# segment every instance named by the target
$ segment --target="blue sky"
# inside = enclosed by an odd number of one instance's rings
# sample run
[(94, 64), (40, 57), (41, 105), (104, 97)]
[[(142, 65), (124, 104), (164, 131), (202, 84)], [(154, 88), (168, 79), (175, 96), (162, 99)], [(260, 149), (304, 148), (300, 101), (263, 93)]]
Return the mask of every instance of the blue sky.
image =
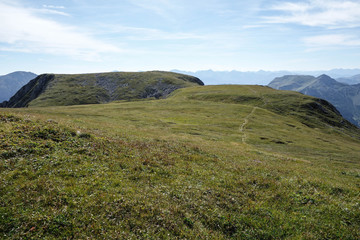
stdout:
[(0, 75), (19, 70), (31, 71), (39, 74), (47, 72), (58, 73), (73, 73), (100, 72), (117, 70), (122, 71), (165, 70), (177, 69), (191, 71), (207, 69), (248, 71), (265, 70), (325, 70), (335, 68), (360, 68), (360, 0), (311, 0), (305, 1), (278, 0), (99, 0), (0, 0)]

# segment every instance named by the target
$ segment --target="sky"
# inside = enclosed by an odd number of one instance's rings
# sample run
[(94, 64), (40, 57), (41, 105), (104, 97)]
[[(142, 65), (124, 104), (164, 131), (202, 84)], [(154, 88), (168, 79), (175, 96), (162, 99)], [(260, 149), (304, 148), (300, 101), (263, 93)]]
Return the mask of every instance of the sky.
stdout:
[(0, 75), (16, 71), (30, 71), (38, 74), (45, 73), (83, 73), (116, 71), (176, 70), (193, 71), (209, 69), (220, 71), (297, 70), (326, 70), (334, 68), (360, 68), (360, 0), (161, 0), (0, 0)]

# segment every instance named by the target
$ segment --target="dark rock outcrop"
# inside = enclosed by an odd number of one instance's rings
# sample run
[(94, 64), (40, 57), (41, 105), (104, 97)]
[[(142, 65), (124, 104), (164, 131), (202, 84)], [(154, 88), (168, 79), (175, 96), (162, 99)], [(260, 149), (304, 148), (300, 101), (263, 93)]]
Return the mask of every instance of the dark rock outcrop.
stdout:
[(44, 75), (40, 75), (21, 88), (13, 97), (11, 97), (9, 101), (6, 101), (2, 103), (0, 103), (0, 107), (7, 108), (14, 108), (27, 107), (30, 102), (35, 99), (42, 93), (43, 93), (48, 85), (49, 82), (54, 79), (55, 75), (53, 74), (42, 74)]
[(20, 88), (26, 84), (31, 80), (37, 77), (37, 75), (31, 72), (17, 71), (6, 75), (0, 76), (0, 102), (4, 101), (8, 101)]

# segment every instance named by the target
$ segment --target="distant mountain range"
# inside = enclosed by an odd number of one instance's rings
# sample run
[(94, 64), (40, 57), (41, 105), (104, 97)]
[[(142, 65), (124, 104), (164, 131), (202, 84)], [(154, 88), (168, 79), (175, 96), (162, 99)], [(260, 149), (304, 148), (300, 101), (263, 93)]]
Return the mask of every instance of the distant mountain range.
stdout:
[(39, 106), (57, 106), (104, 103), (120, 100), (131, 100), (147, 98), (161, 98), (166, 96), (175, 90), (184, 87), (204, 85), (202, 81), (196, 77), (170, 72), (153, 71), (151, 72), (115, 72), (87, 74), (44, 74), (40, 75), (21, 88), (10, 100), (0, 103), (0, 107), (5, 107), (9, 108), (16, 107)]
[[(324, 74), (317, 77), (306, 75), (288, 75), (276, 78), (267, 86), (269, 86), (275, 89), (297, 91), (304, 94), (327, 100), (335, 106), (343, 116), (343, 117), (359, 127), (360, 127), (360, 83), (352, 85), (342, 83)], [(348, 83), (352, 81), (356, 82), (356, 76), (353, 78), (347, 79)]]
[(345, 83), (350, 85), (359, 84), (360, 82), (360, 74), (356, 74), (358, 75), (355, 75), (351, 77), (345, 77), (337, 78), (336, 80), (339, 82)]
[(349, 84), (353, 84), (360, 83), (360, 69), (333, 69), (326, 71), (262, 71), (264, 70), (256, 71), (248, 71), (244, 72), (240, 71), (223, 71), (203, 70), (194, 72), (177, 70), (171, 70), (174, 72), (186, 74), (194, 76), (200, 78), (206, 85), (229, 84), (249, 84), (266, 85), (270, 83), (274, 78), (279, 77), (286, 75), (312, 75), (317, 76), (322, 74), (326, 74), (339, 81)]
[(6, 75), (0, 76), (0, 102), (7, 100), (9, 100), (11, 96), (13, 96), (20, 88), (26, 84), (32, 79), (34, 79), (37, 75), (31, 72), (18, 71)]

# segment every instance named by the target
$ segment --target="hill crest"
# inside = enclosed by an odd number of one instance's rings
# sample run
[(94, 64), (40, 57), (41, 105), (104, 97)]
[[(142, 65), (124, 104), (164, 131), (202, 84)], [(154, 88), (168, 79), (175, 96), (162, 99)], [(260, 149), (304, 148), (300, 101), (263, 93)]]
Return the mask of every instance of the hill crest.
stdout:
[(149, 98), (161, 98), (165, 97), (175, 90), (184, 87), (204, 85), (200, 79), (187, 75), (167, 72), (155, 71), (149, 72), (117, 72), (105, 73), (83, 74), (43, 74), (34, 79), (22, 88), (8, 101), (3, 102), (0, 107), (10, 107), (49, 106), (89, 104), (105, 103), (120, 100), (129, 100)]
[(171, 98), (175, 99), (196, 100), (237, 104), (247, 104), (259, 108), (265, 109), (276, 114), (287, 116), (291, 116), (303, 124), (311, 128), (327, 128), (328, 126), (346, 129), (353, 131), (354, 129), (357, 131), (356, 127), (342, 116), (335, 106), (325, 100), (318, 98), (291, 91), (277, 90), (265, 86), (249, 85), (235, 85), (231, 86), (231, 90), (228, 85), (221, 85), (219, 86), (207, 86), (200, 90), (196, 88), (189, 88), (174, 92)]

